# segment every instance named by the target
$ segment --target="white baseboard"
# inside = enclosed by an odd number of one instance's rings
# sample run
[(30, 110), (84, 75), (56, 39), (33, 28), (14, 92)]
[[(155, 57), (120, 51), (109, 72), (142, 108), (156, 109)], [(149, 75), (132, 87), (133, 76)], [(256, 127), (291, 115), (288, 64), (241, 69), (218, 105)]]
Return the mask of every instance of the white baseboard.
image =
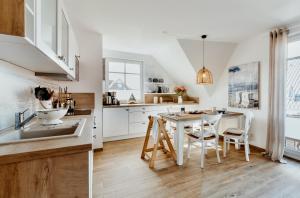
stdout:
[(108, 137), (103, 137), (103, 142), (107, 142), (114, 141), (123, 140), (133, 138), (139, 137), (143, 137), (147, 134), (143, 133), (139, 133), (135, 134), (131, 134), (122, 136)]

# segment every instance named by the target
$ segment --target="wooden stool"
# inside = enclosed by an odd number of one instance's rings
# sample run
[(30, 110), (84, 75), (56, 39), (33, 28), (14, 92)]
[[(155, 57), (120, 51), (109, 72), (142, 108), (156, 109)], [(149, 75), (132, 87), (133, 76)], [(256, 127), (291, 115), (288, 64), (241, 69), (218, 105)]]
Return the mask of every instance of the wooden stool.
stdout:
[[(150, 168), (154, 168), (154, 161), (164, 159), (168, 158), (172, 158), (175, 162), (176, 160), (176, 154), (175, 152), (169, 136), (165, 127), (166, 122), (161, 118), (159, 118), (155, 119), (153, 116), (149, 116), (149, 121), (148, 125), (145, 139), (141, 156), (142, 159), (145, 159), (145, 156), (147, 156), (149, 160), (149, 166)], [(154, 141), (154, 143), (153, 147), (148, 148), (148, 145), (151, 131), (153, 127), (155, 121), (156, 119), (158, 125), (157, 138), (153, 137)], [(158, 150), (162, 150), (164, 154), (167, 154), (162, 158), (158, 158), (157, 155)], [(147, 153), (152, 151), (152, 155), (150, 157)], [(167, 148), (165, 145), (166, 142)]]

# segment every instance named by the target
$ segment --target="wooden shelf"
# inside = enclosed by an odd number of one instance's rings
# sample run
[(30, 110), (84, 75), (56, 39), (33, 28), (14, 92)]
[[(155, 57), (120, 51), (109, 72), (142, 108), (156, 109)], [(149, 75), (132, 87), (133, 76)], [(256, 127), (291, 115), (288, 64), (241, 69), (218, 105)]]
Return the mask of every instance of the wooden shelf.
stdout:
[(176, 95), (176, 93), (175, 93), (169, 92), (171, 93), (144, 93), (144, 95)]
[(153, 85), (172, 85), (174, 84), (167, 83), (153, 82), (146, 82), (148, 81), (144, 82), (144, 84)]

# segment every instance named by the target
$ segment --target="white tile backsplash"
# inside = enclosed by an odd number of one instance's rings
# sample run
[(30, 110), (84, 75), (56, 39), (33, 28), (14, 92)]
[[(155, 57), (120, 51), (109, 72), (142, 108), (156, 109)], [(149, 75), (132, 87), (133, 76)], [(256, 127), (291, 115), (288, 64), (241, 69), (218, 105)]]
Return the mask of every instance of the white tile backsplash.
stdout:
[(34, 87), (39, 85), (49, 87), (53, 89), (57, 89), (57, 85), (53, 82), (52, 82), (36, 77), (33, 72), (24, 69), (6, 62), (0, 60), (0, 130), (13, 126), (15, 121), (15, 113), (18, 112), (23, 111), (28, 108), (29, 110), (28, 114), (32, 113), (35, 109), (37, 101), (34, 95)]

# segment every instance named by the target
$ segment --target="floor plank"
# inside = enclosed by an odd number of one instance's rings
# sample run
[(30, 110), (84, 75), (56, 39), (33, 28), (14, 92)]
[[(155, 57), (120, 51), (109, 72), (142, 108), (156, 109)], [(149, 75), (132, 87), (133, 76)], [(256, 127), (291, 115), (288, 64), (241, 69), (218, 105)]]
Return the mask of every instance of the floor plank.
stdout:
[(281, 164), (272, 162), (265, 158), (258, 151), (252, 151), (250, 157), (250, 162), (246, 162), (243, 151), (235, 151), (233, 145), (227, 158), (222, 158), (222, 163), (218, 165), (214, 150), (208, 152), (204, 169), (200, 169), (200, 149), (196, 147), (192, 148), (191, 159), (184, 159), (185, 163), (182, 167), (177, 166), (172, 160), (162, 160), (155, 164), (155, 169), (148, 169), (148, 163), (140, 158), (143, 142), (143, 138), (137, 138), (133, 139), (105, 143), (103, 152), (95, 152), (94, 159), (93, 197), (97, 198), (108, 197), (123, 197), (157, 197), (206, 197), (216, 198), (225, 197), (234, 197), (293, 198), (299, 197), (300, 193), (300, 163), (292, 160), (288, 160), (288, 164)]

